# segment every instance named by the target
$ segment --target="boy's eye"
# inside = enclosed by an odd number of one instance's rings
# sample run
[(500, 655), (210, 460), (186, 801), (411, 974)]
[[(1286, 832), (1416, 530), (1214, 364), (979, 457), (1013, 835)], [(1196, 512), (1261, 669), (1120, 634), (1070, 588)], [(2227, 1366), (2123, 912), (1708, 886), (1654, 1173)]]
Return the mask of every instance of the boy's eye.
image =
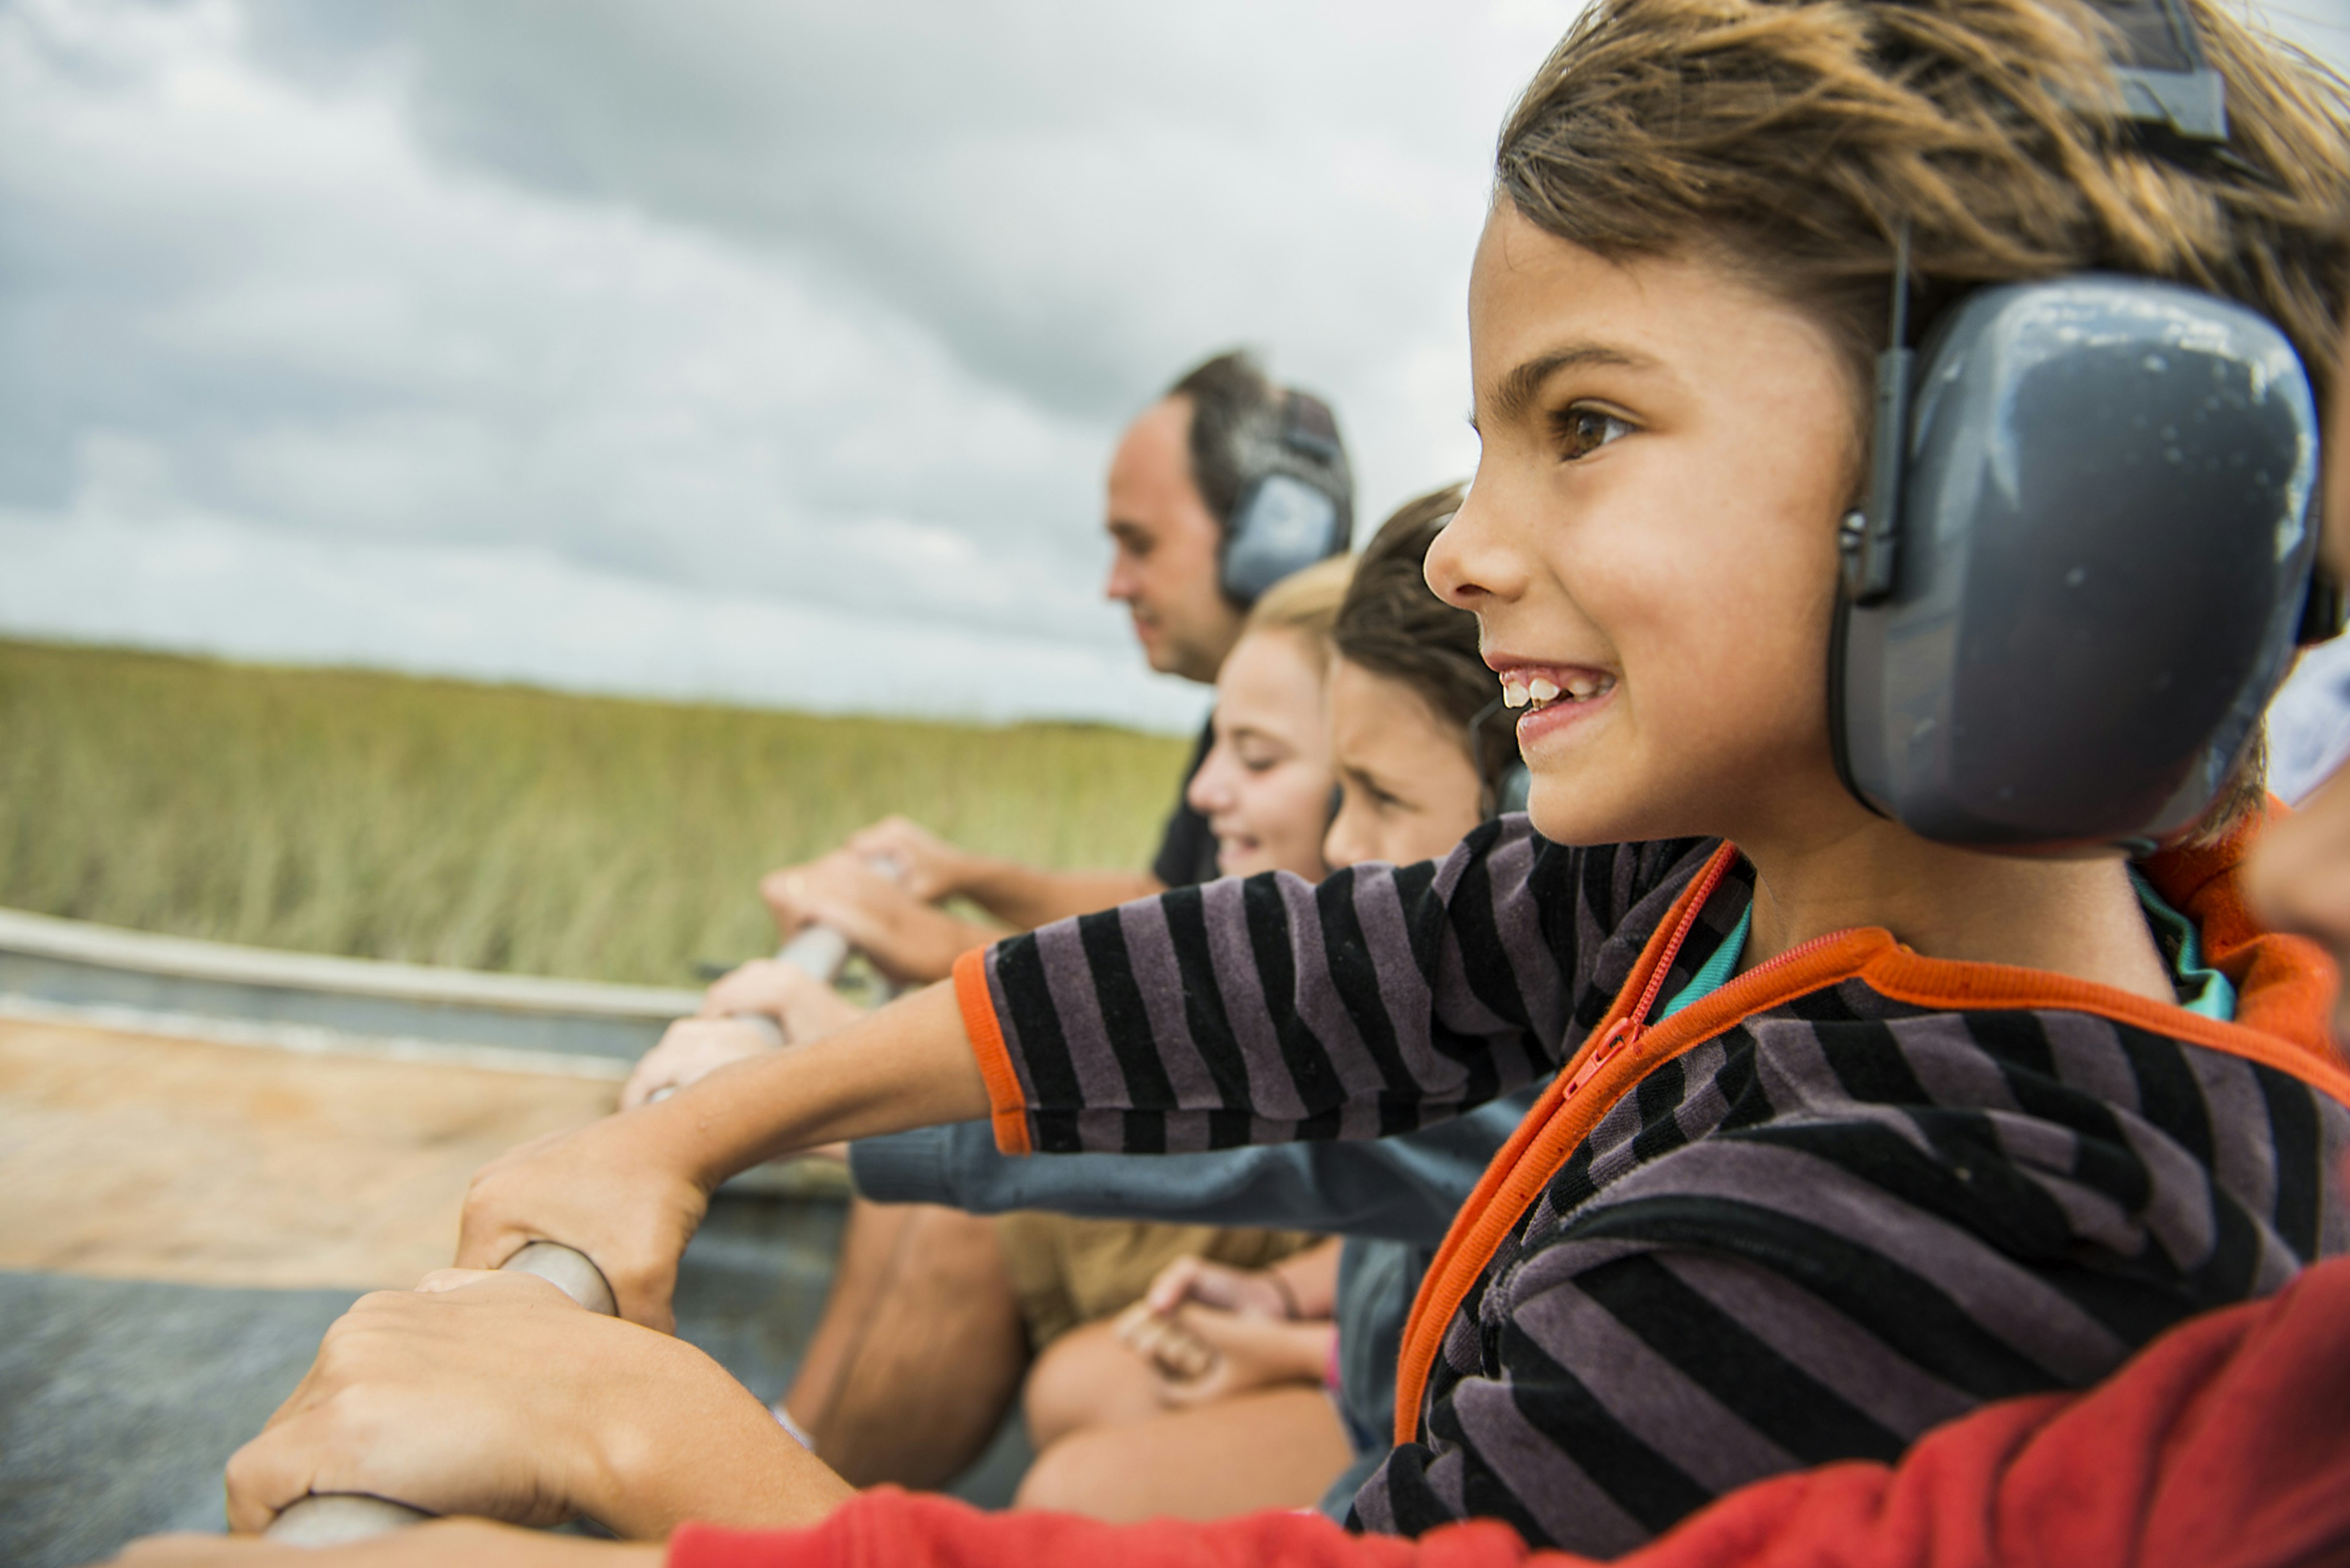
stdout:
[(1603, 410), (1586, 406), (1573, 406), (1554, 417), (1563, 460), (1575, 461), (1628, 433), (1635, 428), (1627, 421)]

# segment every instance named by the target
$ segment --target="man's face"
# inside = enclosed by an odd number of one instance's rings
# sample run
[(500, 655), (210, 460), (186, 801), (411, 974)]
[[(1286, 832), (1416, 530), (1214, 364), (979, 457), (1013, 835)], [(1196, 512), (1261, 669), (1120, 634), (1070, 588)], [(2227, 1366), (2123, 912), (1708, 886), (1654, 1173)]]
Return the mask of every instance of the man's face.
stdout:
[(1188, 399), (1170, 399), (1149, 409), (1127, 430), (1113, 458), (1107, 481), (1107, 526), (1116, 551), (1105, 594), (1130, 607), (1135, 632), (1153, 670), (1211, 683), (1238, 637), (1243, 617), (1222, 594), (1218, 581), (1222, 530), (1192, 482), (1188, 446), (1191, 411)]

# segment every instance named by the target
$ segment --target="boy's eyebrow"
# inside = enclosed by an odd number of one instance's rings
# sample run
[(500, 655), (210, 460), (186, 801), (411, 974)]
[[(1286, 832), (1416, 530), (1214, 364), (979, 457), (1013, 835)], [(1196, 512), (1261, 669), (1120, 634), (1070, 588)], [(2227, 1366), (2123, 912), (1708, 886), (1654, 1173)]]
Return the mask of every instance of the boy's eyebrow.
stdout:
[[(1519, 364), (1501, 379), (1489, 399), (1492, 414), (1506, 423), (1523, 416), (1549, 378), (1563, 369), (1592, 365), (1608, 365), (1635, 368), (1650, 363), (1645, 358), (1618, 348), (1596, 342), (1569, 344)], [(1472, 411), (1471, 427), (1477, 423)]]

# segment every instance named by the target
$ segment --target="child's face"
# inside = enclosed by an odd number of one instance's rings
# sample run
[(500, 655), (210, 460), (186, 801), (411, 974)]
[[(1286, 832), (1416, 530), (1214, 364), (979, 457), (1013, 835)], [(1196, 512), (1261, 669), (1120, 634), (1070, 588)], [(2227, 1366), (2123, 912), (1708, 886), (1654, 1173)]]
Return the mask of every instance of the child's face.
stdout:
[(1328, 686), (1335, 761), (1345, 798), (1324, 842), (1324, 857), (1334, 868), (1372, 860), (1408, 864), (1444, 856), (1482, 820), (1482, 784), (1467, 747), (1465, 727), (1440, 721), (1413, 688), (1399, 680), (1373, 673), (1342, 659), (1335, 661)]
[(1564, 843), (1617, 842), (1683, 835), (1779, 837), (1837, 833), (1866, 818), (1835, 778), (1825, 719), (1826, 651), (1837, 572), (1836, 524), (1854, 490), (1859, 454), (1853, 379), (1823, 330), (1807, 317), (1708, 262), (1656, 257), (1614, 263), (1543, 233), (1503, 201), (1490, 217), (1476, 255), (1469, 299), (1475, 412), (1482, 452), (1469, 498), (1427, 557), (1430, 587), (1479, 616), (1485, 655), (1513, 702), (1530, 691), (1518, 734), (1534, 779), (1531, 819), (1544, 836)]
[(1304, 633), (1269, 628), (1244, 636), (1225, 660), (1218, 678), (1211, 750), (1186, 791), (1191, 805), (1208, 817), (1218, 846), (1217, 868), (1225, 876), (1245, 876), (1280, 868), (1316, 880), (1325, 873), (1321, 847), (1333, 785), (1321, 650)]

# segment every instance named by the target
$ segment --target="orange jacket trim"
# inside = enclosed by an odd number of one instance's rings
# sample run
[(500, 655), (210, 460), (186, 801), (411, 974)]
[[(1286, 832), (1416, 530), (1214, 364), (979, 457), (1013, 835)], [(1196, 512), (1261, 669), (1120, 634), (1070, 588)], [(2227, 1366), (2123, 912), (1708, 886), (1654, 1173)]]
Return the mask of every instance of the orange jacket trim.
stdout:
[(952, 979), (962, 1020), (984, 1082), (991, 1105), (991, 1123), (998, 1149), (1006, 1155), (1024, 1156), (1032, 1153), (1024, 1095), (1004, 1039), (993, 1001), (986, 968), (986, 947), (963, 951), (953, 964)]
[(1422, 1281), (1405, 1333), (1399, 1369), (1395, 1428), (1398, 1445), (1416, 1439), (1421, 1400), (1445, 1332), (1505, 1235), (1606, 1114), (1649, 1072), (1745, 1019), (1856, 976), (1882, 995), (1926, 1007), (2068, 1010), (2085, 1012), (2261, 1063), (2350, 1105), (2350, 1075), (2330, 1036), (2328, 1018), (2337, 983), (2332, 961), (2314, 942), (2262, 931), (2242, 902), (2235, 871), (2262, 824), (2249, 824), (2216, 846), (2159, 856), (2142, 867), (2158, 892), (2201, 929), (2206, 960), (2240, 987), (2239, 1023), (2223, 1023), (2112, 988), (2025, 968), (1924, 958), (1901, 946), (1881, 927), (1832, 933), (1748, 971), (1650, 1030), (1631, 1029), (1628, 1049), (1595, 1063), (1643, 998), (1654, 971), (1738, 852), (1728, 843), (1716, 852), (1653, 933), (1607, 1016), (1537, 1101), (1467, 1200)]

